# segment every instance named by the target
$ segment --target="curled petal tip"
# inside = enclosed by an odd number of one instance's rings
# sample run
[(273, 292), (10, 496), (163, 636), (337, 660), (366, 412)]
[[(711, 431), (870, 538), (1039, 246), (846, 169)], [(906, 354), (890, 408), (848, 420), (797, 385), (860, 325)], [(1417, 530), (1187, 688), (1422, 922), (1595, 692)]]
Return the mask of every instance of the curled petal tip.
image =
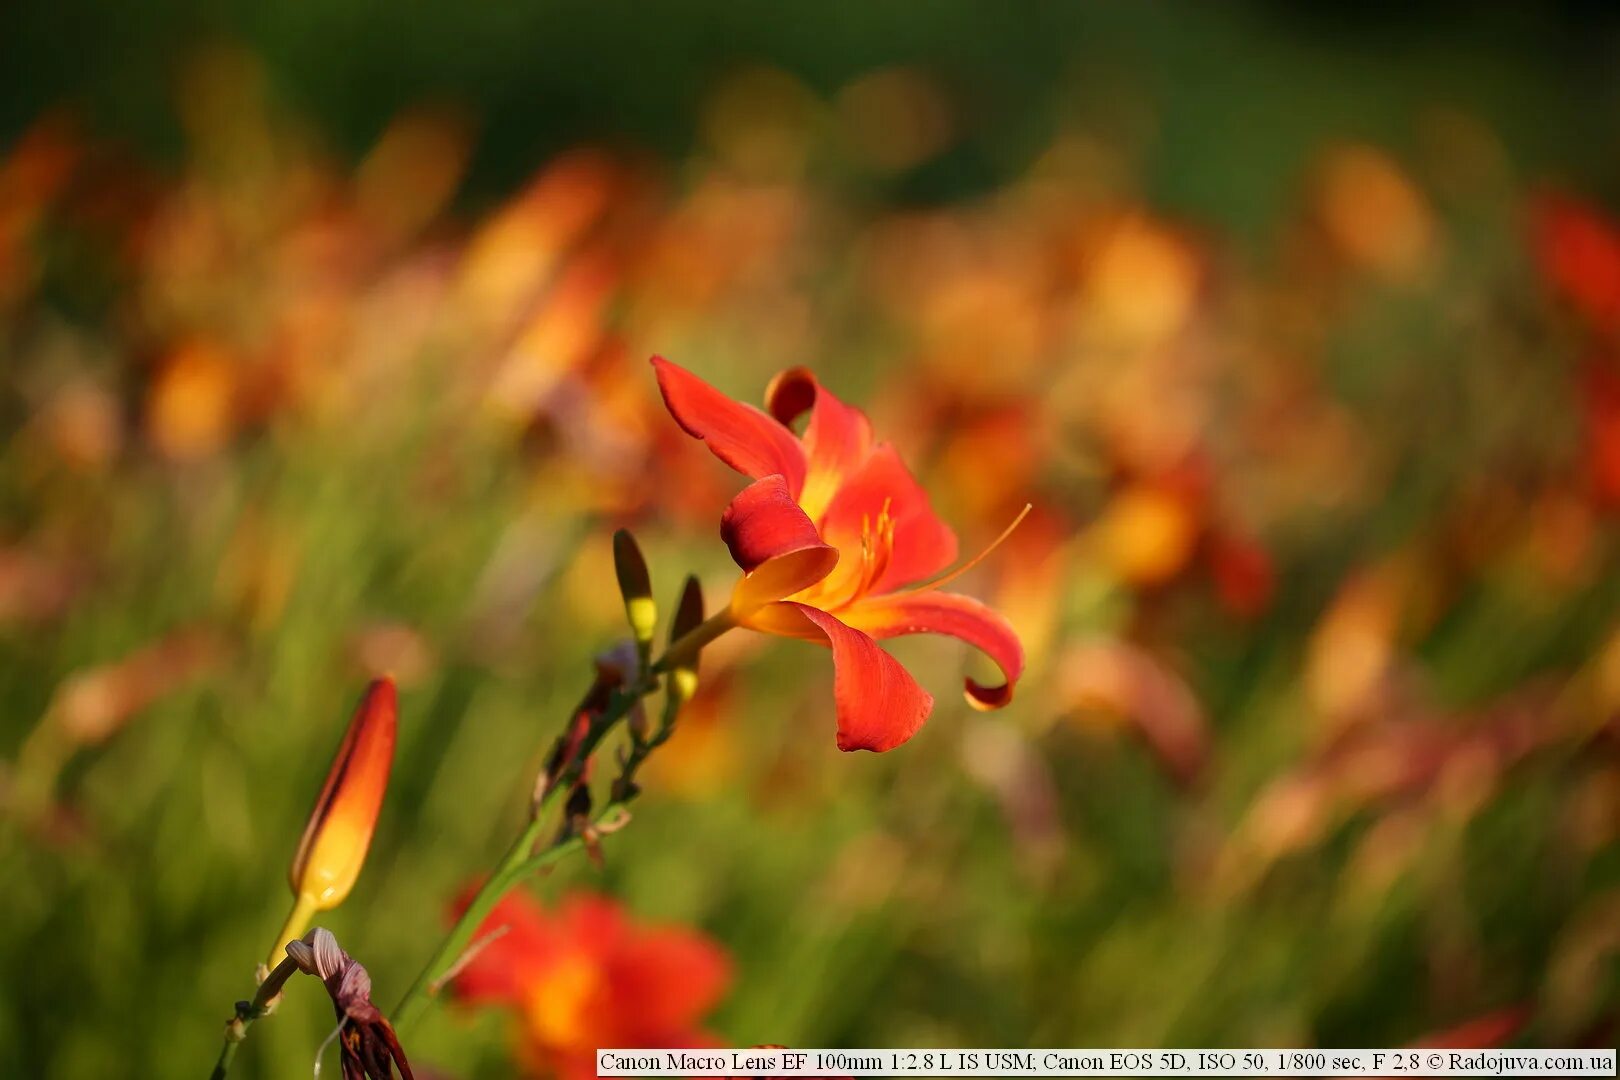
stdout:
[(1025, 666), (1024, 650), (1015, 630), (1002, 615), (975, 599), (959, 594), (926, 591), (874, 599), (853, 607), (844, 617), (853, 626), (880, 639), (915, 633), (937, 633), (959, 638), (984, 652), (1001, 670), (1003, 681), (1000, 685), (986, 685), (969, 678), (964, 681), (964, 693), (970, 706), (985, 712), (1007, 706)]
[(774, 376), (767, 388), (765, 398), (767, 409), (774, 418), (784, 425), (789, 425), (815, 405), (819, 387), (814, 375), (803, 366), (787, 369)]
[(964, 693), (968, 704), (978, 711), (994, 711), (1004, 707), (1013, 700), (1014, 688), (1012, 683), (1004, 683), (998, 686), (986, 686), (970, 678), (964, 680)]

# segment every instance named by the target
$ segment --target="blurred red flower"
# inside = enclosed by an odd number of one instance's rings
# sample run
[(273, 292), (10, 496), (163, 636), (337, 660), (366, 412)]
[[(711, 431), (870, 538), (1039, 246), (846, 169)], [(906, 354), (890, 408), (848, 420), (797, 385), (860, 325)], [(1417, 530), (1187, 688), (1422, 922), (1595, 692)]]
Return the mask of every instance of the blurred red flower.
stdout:
[(1594, 360), (1587, 364), (1581, 386), (1584, 404), (1587, 465), (1594, 495), (1602, 506), (1620, 508), (1620, 374), (1610, 365)]
[[(550, 912), (526, 892), (516, 889), (503, 898), (480, 928), (478, 939), (490, 943), (475, 954), (451, 984), (457, 998), (469, 1004), (503, 1005), (513, 1009), (521, 1025), (523, 1057), (532, 1073), (570, 1079), (596, 1076), (595, 1053), (598, 1048), (683, 1048), (713, 1045), (715, 1040), (696, 1025), (717, 1002), (730, 982), (730, 961), (717, 943), (689, 928), (636, 926), (613, 899), (590, 894), (573, 894)], [(470, 889), (458, 904), (458, 911), (471, 899)]]
[(1543, 197), (1535, 207), (1533, 240), (1536, 257), (1547, 280), (1587, 321), (1592, 329), (1602, 332), (1620, 331), (1620, 229), (1590, 206), (1561, 194)]
[[(733, 500), (722, 518), (722, 536), (744, 575), (734, 590), (729, 610), (737, 623), (763, 632), (819, 642), (832, 648), (839, 749), (885, 751), (909, 740), (931, 712), (934, 699), (875, 640), (912, 633), (942, 633), (981, 648), (1000, 667), (1006, 682), (993, 688), (966, 680), (968, 702), (985, 710), (1007, 704), (1024, 664), (1023, 647), (1008, 621), (976, 599), (936, 589), (967, 568), (920, 586), (914, 584), (939, 574), (957, 557), (957, 537), (932, 509), (927, 496), (888, 442), (874, 442), (867, 416), (822, 389), (811, 374), (799, 368), (778, 374), (766, 392), (767, 412), (734, 401), (683, 368), (655, 356), (653, 362), (666, 405), (678, 423), (728, 465), (756, 481)], [(810, 418), (802, 438), (788, 425), (807, 412)]]

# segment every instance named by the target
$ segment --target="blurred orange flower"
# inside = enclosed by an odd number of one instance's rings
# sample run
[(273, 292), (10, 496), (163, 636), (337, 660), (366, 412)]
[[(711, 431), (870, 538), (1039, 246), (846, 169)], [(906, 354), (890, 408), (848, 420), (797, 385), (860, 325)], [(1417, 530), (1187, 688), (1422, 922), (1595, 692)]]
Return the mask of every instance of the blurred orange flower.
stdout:
[[(533, 1074), (578, 1078), (595, 1077), (595, 1051), (600, 1047), (677, 1048), (713, 1045), (714, 1039), (697, 1027), (699, 1021), (719, 1000), (730, 981), (730, 960), (716, 943), (696, 931), (677, 927), (646, 927), (633, 924), (620, 905), (608, 898), (584, 893), (572, 895), (550, 912), (523, 890), (515, 890), (502, 899), (481, 926), (479, 940), (489, 943), (475, 954), (451, 984), (458, 998), (469, 1004), (503, 1005), (513, 1009), (521, 1026), (525, 1060)], [(470, 889), (457, 910), (471, 900)]]
[(1385, 152), (1365, 144), (1339, 147), (1329, 155), (1323, 166), (1318, 210), (1322, 224), (1335, 249), (1352, 265), (1397, 279), (1408, 278), (1423, 267), (1437, 241), (1432, 209), (1412, 180)]
[(223, 349), (206, 342), (190, 342), (175, 350), (165, 361), (153, 380), (147, 403), (147, 420), (152, 440), (167, 457), (182, 460), (205, 457), (221, 449), (232, 436), (235, 425), (237, 380), (232, 359)]
[[(839, 748), (885, 751), (906, 742), (930, 714), (934, 700), (875, 640), (913, 633), (947, 633), (981, 649), (1000, 667), (1006, 682), (994, 688), (966, 680), (968, 702), (986, 710), (1007, 704), (1024, 665), (1023, 645), (1006, 619), (974, 598), (936, 590), (974, 563), (919, 587), (913, 584), (941, 573), (957, 557), (957, 538), (932, 509), (927, 496), (889, 443), (875, 442), (866, 416), (823, 390), (809, 373), (798, 368), (778, 375), (767, 391), (769, 414), (730, 399), (683, 368), (655, 356), (653, 360), (666, 405), (684, 430), (705, 442), (720, 460), (756, 480), (730, 504), (722, 519), (722, 536), (744, 575), (733, 591), (729, 618), (754, 630), (824, 643), (833, 651)], [(806, 411), (811, 415), (803, 438), (796, 436), (789, 424)]]
[(1097, 556), (1121, 580), (1135, 587), (1160, 585), (1179, 573), (1194, 553), (1198, 527), (1193, 506), (1177, 492), (1158, 485), (1136, 483), (1115, 494), (1090, 530)]
[(1188, 789), (1200, 782), (1212, 755), (1213, 737), (1205, 710), (1185, 680), (1148, 651), (1122, 640), (1100, 640), (1073, 645), (1061, 656), (1060, 689), (1062, 703), (1083, 718), (1094, 712), (1131, 729), (1143, 742), (1169, 777)]

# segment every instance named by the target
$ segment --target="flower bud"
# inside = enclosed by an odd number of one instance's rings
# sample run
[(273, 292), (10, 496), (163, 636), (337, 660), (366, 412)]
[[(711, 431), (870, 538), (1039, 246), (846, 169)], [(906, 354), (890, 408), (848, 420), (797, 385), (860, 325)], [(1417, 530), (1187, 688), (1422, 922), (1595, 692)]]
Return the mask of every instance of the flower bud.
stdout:
[[(696, 576), (687, 576), (671, 627), (671, 643), (679, 640), (704, 622), (704, 601), (700, 584)], [(671, 669), (668, 684), (668, 692), (681, 703), (690, 700), (696, 691), (698, 680), (698, 655), (694, 652), (689, 662)]]
[(279, 958), (287, 942), (299, 936), (313, 913), (334, 908), (347, 897), (361, 870), (384, 797), (393, 758), (397, 727), (397, 694), (392, 678), (374, 679), (360, 701), (315, 804), (290, 867), (289, 881), (297, 903), (272, 957)]
[(643, 554), (633, 536), (626, 529), (619, 529), (613, 535), (613, 550), (616, 576), (624, 603), (628, 623), (638, 646), (644, 648), (653, 640), (657, 622), (657, 608), (652, 596), (649, 572)]

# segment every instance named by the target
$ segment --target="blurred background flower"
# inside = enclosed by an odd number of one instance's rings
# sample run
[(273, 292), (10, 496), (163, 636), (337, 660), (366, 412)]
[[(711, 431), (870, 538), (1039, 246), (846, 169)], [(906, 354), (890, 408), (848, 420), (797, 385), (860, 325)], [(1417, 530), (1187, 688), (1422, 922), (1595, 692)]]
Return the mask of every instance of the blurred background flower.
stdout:
[[(1007, 615), (1027, 651), (1017, 699), (998, 714), (971, 713), (954, 688), (999, 675), (955, 642), (900, 639), (893, 651), (939, 704), (931, 721), (895, 755), (841, 755), (825, 736), (833, 689), (805, 651), (729, 634), (705, 654), (701, 688), (599, 871), (581, 858), (535, 884), (546, 900), (520, 916), (598, 966), (658, 925), (730, 958), (730, 978), (647, 1037), (814, 1046), (1396, 1044), (1448, 1039), (1613, 1046), (1620, 1007), (1620, 336), (1620, 102), (1611, 91), (1620, 17), (1593, 5), (1339, 12), (1291, 5), (885, 5), (411, 5), (385, 20), (354, 0), (261, 10), (81, 0), (0, 9), (0, 802), (0, 1075), (193, 1077), (283, 915), (282, 860), (330, 760), (354, 686), (391, 672), (400, 687), (396, 767), (364, 873), (329, 923), (391, 1003), (422, 963), (456, 889), (503, 848), (595, 653), (623, 632), (610, 533), (633, 525), (667, 611), (688, 569), (721, 598), (737, 576), (715, 529), (737, 479), (669, 422), (645, 359), (666, 354), (732, 397), (752, 401), (774, 372), (803, 364), (891, 440), (970, 552), (1032, 502), (1022, 528), (957, 586)], [(500, 1010), (437, 1010), (409, 1034), (413, 1066), (469, 1079), (510, 1075), (514, 1047)], [(237, 1058), (242, 1077), (300, 1075), (332, 1023), (326, 1001), (295, 989)], [(573, 1018), (583, 977), (539, 979), (512, 1015)]]
[(650, 928), (636, 925), (617, 902), (605, 897), (584, 893), (569, 894), (550, 912), (520, 889), (503, 898), (480, 929), (468, 962), (451, 984), (457, 999), (471, 1005), (503, 1006), (514, 1013), (522, 1058), (536, 1075), (595, 1077), (598, 1047), (694, 1048), (714, 1044), (714, 1038), (697, 1026), (727, 989), (731, 967), (723, 950), (700, 934), (679, 928)]

